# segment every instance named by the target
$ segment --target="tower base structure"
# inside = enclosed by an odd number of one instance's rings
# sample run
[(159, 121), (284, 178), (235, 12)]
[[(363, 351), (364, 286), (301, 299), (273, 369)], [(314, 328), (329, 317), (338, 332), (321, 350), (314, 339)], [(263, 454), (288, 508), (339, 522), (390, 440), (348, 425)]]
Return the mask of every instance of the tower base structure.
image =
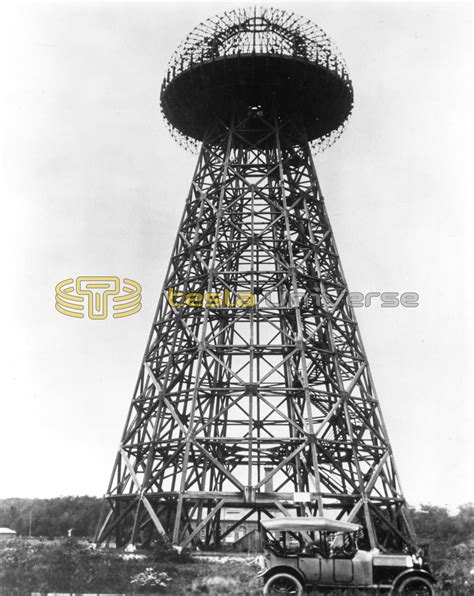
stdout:
[(361, 524), (365, 547), (399, 551), (414, 543), (414, 533), (400, 485), (387, 434), (313, 162), (307, 137), (294, 123), (256, 106), (235, 110), (229, 125), (219, 122), (209, 129), (203, 142), (107, 492), (109, 509), (99, 524), (96, 540), (100, 543), (150, 545), (160, 532), (179, 546), (219, 549), (237, 528), (270, 517), (319, 515)]

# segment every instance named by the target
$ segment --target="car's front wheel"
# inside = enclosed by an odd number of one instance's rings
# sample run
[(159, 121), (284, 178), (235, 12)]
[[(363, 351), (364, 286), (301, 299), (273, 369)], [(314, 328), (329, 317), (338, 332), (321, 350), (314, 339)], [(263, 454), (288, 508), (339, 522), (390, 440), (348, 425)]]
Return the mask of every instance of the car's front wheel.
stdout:
[(405, 595), (408, 596), (434, 596), (435, 592), (433, 583), (427, 578), (416, 576), (412, 576), (403, 579), (395, 585), (391, 592), (393, 596)]
[(302, 596), (303, 592), (303, 587), (300, 581), (292, 575), (287, 573), (277, 573), (266, 581), (264, 588), (264, 596)]

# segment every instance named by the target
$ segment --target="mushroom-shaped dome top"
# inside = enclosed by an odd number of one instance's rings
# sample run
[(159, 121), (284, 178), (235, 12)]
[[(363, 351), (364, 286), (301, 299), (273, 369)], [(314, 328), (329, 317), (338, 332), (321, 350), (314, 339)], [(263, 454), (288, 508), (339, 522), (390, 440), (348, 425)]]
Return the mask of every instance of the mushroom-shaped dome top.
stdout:
[(258, 106), (260, 112), (281, 119), (291, 119), (302, 132), (304, 139), (320, 149), (325, 148), (339, 136), (352, 109), (353, 91), (343, 58), (326, 34), (314, 23), (285, 11), (269, 7), (233, 10), (207, 20), (196, 27), (181, 44), (171, 59), (162, 85), (161, 98), (162, 111), (173, 135), (187, 146), (194, 146), (205, 138), (206, 132), (218, 121), (229, 122), (233, 113), (245, 113)]

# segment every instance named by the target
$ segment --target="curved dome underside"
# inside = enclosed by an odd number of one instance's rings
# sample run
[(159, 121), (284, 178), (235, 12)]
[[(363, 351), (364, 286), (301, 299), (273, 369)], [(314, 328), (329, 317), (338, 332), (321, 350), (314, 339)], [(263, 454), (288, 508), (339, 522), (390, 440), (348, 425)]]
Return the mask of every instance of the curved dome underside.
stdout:
[(334, 44), (318, 26), (308, 20), (288, 12), (270, 7), (238, 9), (210, 18), (193, 29), (171, 58), (162, 86), (161, 103), (163, 114), (173, 136), (190, 149), (198, 145), (217, 118), (229, 123), (232, 110), (243, 111), (252, 106), (261, 106), (267, 118), (276, 113), (279, 118), (292, 118), (297, 126), (304, 129), (308, 140), (319, 150), (331, 144), (342, 132), (352, 108), (353, 91), (344, 60)]
[(352, 108), (352, 86), (327, 69), (301, 59), (284, 56), (255, 54), (219, 58), (213, 61), (193, 66), (175, 77), (163, 91), (161, 99), (163, 113), (171, 126), (187, 137), (202, 141), (217, 119), (225, 123), (230, 123), (234, 109), (237, 118), (245, 116), (250, 107), (261, 107), (265, 118), (270, 118), (275, 114), (282, 122), (290, 118), (301, 132), (301, 141), (314, 141), (329, 134), (343, 125)]

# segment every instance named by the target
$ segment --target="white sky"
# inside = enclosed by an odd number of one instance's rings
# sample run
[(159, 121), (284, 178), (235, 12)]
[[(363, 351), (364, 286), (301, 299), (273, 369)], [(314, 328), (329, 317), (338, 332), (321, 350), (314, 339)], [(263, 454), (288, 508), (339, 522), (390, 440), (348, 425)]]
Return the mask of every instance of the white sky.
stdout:
[[(233, 3), (197, 3), (12, 5), (0, 13), (0, 155), (1, 247), (3, 286), (1, 300), (0, 496), (40, 497), (79, 494), (100, 495), (105, 491), (196, 158), (174, 144), (161, 119), (158, 102), (161, 80), (171, 53), (192, 27)], [(469, 257), (472, 209), (471, 12), (469, 4), (315, 3), (273, 2), (316, 21), (336, 43), (346, 59), (355, 87), (355, 111), (342, 138), (315, 161), (351, 291), (417, 291), (421, 305), (415, 309), (357, 309), (358, 317), (406, 496), (411, 503), (428, 502), (452, 507), (472, 499), (472, 329)], [(143, 285), (144, 310), (130, 318), (104, 321), (76, 320), (59, 315), (54, 308), (54, 286), (59, 280), (80, 275), (114, 275), (133, 278)]]

